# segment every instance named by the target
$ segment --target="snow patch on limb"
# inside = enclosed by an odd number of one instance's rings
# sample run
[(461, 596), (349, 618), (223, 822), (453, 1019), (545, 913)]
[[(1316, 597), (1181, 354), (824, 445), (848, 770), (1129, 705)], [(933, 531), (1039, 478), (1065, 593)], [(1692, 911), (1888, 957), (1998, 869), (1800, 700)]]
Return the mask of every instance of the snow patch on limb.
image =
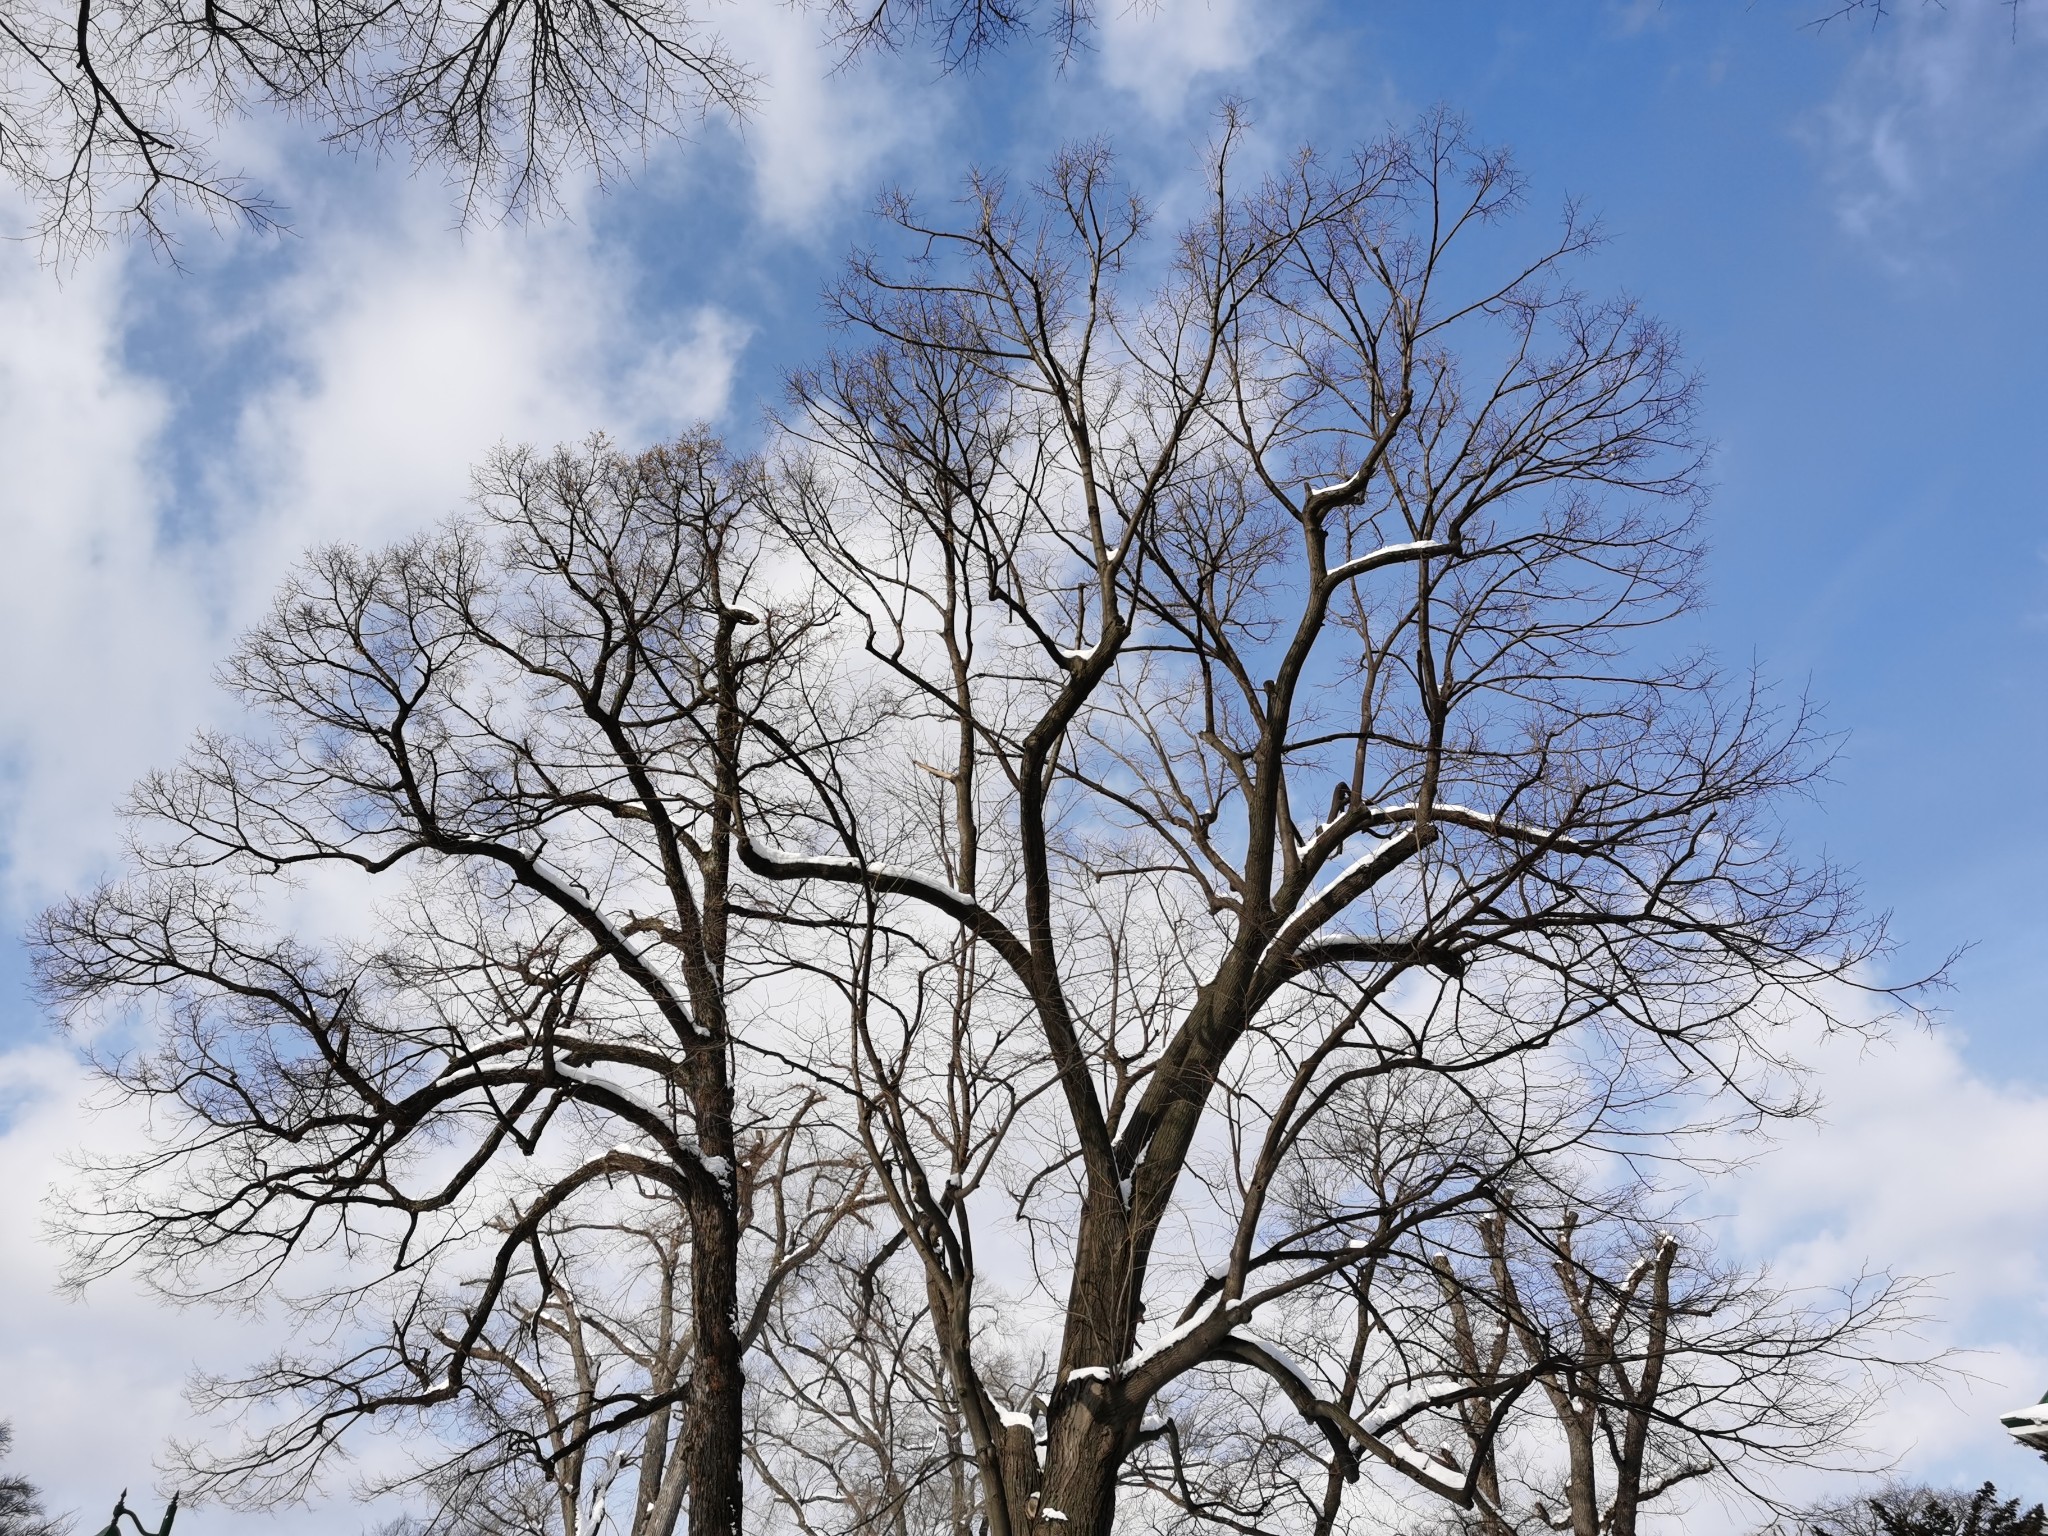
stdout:
[(657, 1107), (626, 1085), (584, 1068), (575, 1067), (557, 1059), (552, 1064), (553, 1073), (560, 1078), (604, 1091), (624, 1100), (636, 1110), (660, 1125), (668, 1125), (672, 1119), (668, 1110)]
[[(1370, 846), (1361, 854), (1348, 863), (1340, 872), (1325, 883), (1315, 894), (1322, 894), (1385, 855), (1398, 839), (1374, 837), (1366, 833)], [(1318, 841), (1322, 835), (1319, 831)]]
[[(1583, 853), (1592, 851), (1586, 843), (1562, 835), (1555, 829), (1513, 821), (1501, 816), (1457, 803), (1437, 803), (1430, 806), (1429, 815), (1433, 820), (1474, 830), (1486, 831), (1515, 841), (1552, 844), (1560, 851)], [(1405, 804), (1375, 809), (1372, 816), (1376, 819), (1412, 821), (1420, 817), (1422, 809), (1418, 801)]]
[(1219, 1291), (1202, 1304), (1193, 1315), (1176, 1325), (1151, 1343), (1139, 1348), (1118, 1369), (1118, 1374), (1128, 1377), (1163, 1352), (1191, 1335), (1215, 1313), (1223, 1300)]
[[(1437, 823), (1490, 833), (1511, 841), (1550, 846), (1554, 851), (1590, 856), (1597, 850), (1585, 841), (1564, 836), (1555, 829), (1526, 824), (1456, 803), (1433, 803), (1428, 810), (1428, 818)], [(1275, 950), (1284, 953), (1301, 945), (1332, 914), (1316, 912), (1316, 905), (1399, 847), (1406, 834), (1382, 838), (1369, 836), (1370, 846), (1317, 888), (1301, 911), (1284, 926), (1272, 942)], [(1375, 806), (1365, 816), (1365, 827), (1381, 824), (1413, 824), (1425, 815), (1419, 801), (1399, 804)], [(1315, 838), (1302, 851), (1309, 852), (1326, 834), (1327, 829), (1319, 827)]]
[(1296, 1381), (1312, 1400), (1319, 1397), (1315, 1383), (1306, 1366), (1283, 1347), (1242, 1325), (1230, 1329), (1230, 1338), (1255, 1348)]
[(1076, 1367), (1067, 1373), (1066, 1380), (1070, 1383), (1092, 1380), (1110, 1381), (1114, 1374), (1111, 1368), (1106, 1366), (1091, 1365)]
[(883, 863), (870, 863), (866, 867), (871, 874), (918, 890), (962, 906), (975, 906), (974, 898), (954, 886), (907, 867)]
[(1028, 1414), (1018, 1410), (999, 1406), (997, 1410), (997, 1416), (1000, 1423), (1006, 1428), (1021, 1428), (1027, 1431), (1035, 1430), (1034, 1419)]
[(861, 862), (837, 859), (825, 859), (749, 839), (746, 847), (762, 859), (772, 864), (828, 867), (849, 878), (867, 881), (879, 878), (907, 888), (913, 893), (943, 904), (973, 909), (976, 905), (973, 897), (953, 886), (917, 870), (882, 862)]
[[(562, 906), (574, 908), (576, 914), (596, 926), (619, 951), (631, 956), (652, 975), (680, 1008), (682, 1000), (675, 997), (667, 979), (655, 961), (660, 942), (635, 943), (633, 936), (610, 919), (580, 880), (549, 861), (544, 853), (533, 853), (528, 862), (533, 875), (552, 889), (551, 893)], [(690, 1021), (691, 1033), (696, 1034), (694, 1021)]]
[(1370, 1447), (1414, 1478), (1449, 1499), (1462, 1502), (1467, 1496), (1464, 1478), (1425, 1453), (1403, 1444), (1374, 1441)]
[(1396, 1427), (1419, 1412), (1438, 1404), (1438, 1399), (1425, 1389), (1413, 1391), (1394, 1399), (1374, 1412), (1375, 1424), (1369, 1432), (1378, 1438), (1395, 1431)]
[[(733, 1168), (727, 1158), (704, 1155), (696, 1142), (688, 1138), (678, 1138), (682, 1154), (696, 1164), (721, 1185), (730, 1186)], [(651, 1161), (662, 1159), (667, 1155), (665, 1149), (621, 1143), (610, 1148), (608, 1154), (639, 1158)]]
[[(624, 1084), (587, 1069), (575, 1067), (556, 1059), (550, 1066), (557, 1077), (615, 1095), (658, 1125), (669, 1129), (679, 1152), (697, 1165), (715, 1181), (730, 1189), (734, 1171), (729, 1160), (719, 1156), (707, 1156), (696, 1141), (673, 1131), (670, 1112), (657, 1107)], [(612, 1152), (645, 1157), (650, 1155), (649, 1151), (622, 1144), (612, 1147)], [(652, 1129), (643, 1128), (643, 1133), (653, 1138)]]
[[(1405, 561), (1458, 554), (1458, 546), (1453, 542), (1441, 540), (1416, 540), (1400, 544), (1384, 546), (1339, 565), (1328, 573), (1326, 580), (1332, 585), (1351, 580), (1380, 568)], [(1312, 494), (1324, 498), (1344, 494), (1347, 486), (1339, 484), (1315, 489)]]
[(1317, 912), (1316, 904), (1354, 877), (1363, 873), (1376, 863), (1389, 857), (1403, 839), (1369, 837), (1369, 848), (1316, 890), (1304, 905), (1273, 939), (1273, 949), (1284, 954), (1304, 944), (1331, 915)]

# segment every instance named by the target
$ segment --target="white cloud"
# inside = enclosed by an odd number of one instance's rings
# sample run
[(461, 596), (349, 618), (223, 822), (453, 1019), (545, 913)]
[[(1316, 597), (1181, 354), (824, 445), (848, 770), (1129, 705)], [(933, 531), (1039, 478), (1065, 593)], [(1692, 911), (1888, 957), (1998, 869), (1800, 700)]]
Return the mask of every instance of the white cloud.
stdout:
[(629, 443), (723, 413), (743, 328), (713, 308), (676, 318), (632, 312), (632, 275), (575, 226), (476, 232), (458, 240), (436, 226), (433, 200), (415, 197), (406, 217), (372, 232), (324, 231), (322, 261), (265, 298), (263, 323), (289, 376), (250, 400), (239, 423), (236, 450), (217, 475), (219, 499), (238, 513), (239, 592), (265, 593), (282, 565), (312, 540), (342, 537), (369, 543), (427, 525), (462, 503), (471, 466), (501, 442), (570, 440), (602, 426)]
[(1995, 1421), (1998, 1411), (2036, 1399), (2048, 1384), (2048, 1184), (2039, 1171), (2048, 1142), (2048, 1087), (1990, 1080), (1973, 1071), (1953, 1028), (1905, 1031), (1877, 1044), (1842, 1035), (1808, 1045), (1827, 1104), (1819, 1120), (1785, 1128), (1778, 1145), (1710, 1196), (1729, 1215), (1725, 1236), (1745, 1257), (1768, 1260), (1781, 1280), (1802, 1286), (1840, 1283), (1867, 1265), (1928, 1278), (1934, 1286), (1926, 1342), (1966, 1352), (1957, 1361), (1969, 1375), (1942, 1388), (1908, 1384), (1888, 1396), (1870, 1437), (1915, 1477), (1974, 1486), (1987, 1478), (2031, 1498), (2048, 1497), (2048, 1469), (2012, 1443)]
[(1861, 43), (1832, 101), (1808, 123), (1810, 137), (1822, 155), (1839, 217), (1848, 230), (1876, 244), (1896, 265), (1912, 265), (1964, 211), (1985, 205), (1984, 195), (2037, 156), (2048, 137), (2048, 15), (2038, 6), (2011, 7), (1986, 0), (1965, 0), (1953, 6), (1902, 6)]
[(193, 575), (183, 555), (165, 540), (152, 483), (152, 456), (168, 411), (163, 389), (123, 368), (115, 315), (122, 283), (119, 263), (98, 263), (59, 288), (22, 247), (0, 249), (0, 516), (0, 649), (10, 660), (0, 679), (0, 841), (12, 890), (45, 891), (80, 879), (89, 869), (76, 829), (90, 827), (85, 843), (104, 839), (108, 808), (138, 767), (137, 753), (161, 753), (183, 734), (190, 717), (176, 702), (208, 668), (209, 625), (189, 599)]
[(1286, 29), (1275, 7), (1255, 9), (1241, 0), (1127, 0), (1104, 8), (1100, 25), (1100, 70), (1106, 83), (1134, 97), (1153, 118), (1163, 120), (1177, 119), (1198, 96), (1205, 110), (1221, 77), (1247, 71)]
[[(62, 1048), (39, 1044), (0, 1054), (0, 1238), (0, 1418), (11, 1419), (17, 1436), (7, 1471), (28, 1477), (42, 1490), (47, 1509), (78, 1512), (80, 1528), (95, 1529), (124, 1487), (146, 1519), (155, 1522), (153, 1461), (169, 1438), (193, 1432), (181, 1385), (193, 1368), (229, 1369), (252, 1358), (279, 1335), (257, 1318), (189, 1309), (173, 1312), (129, 1282), (108, 1282), (77, 1302), (56, 1293), (58, 1254), (40, 1241), (44, 1194), (64, 1172), (61, 1158), (82, 1146), (104, 1151), (133, 1142), (137, 1129), (123, 1114), (94, 1115), (78, 1106), (87, 1086), (80, 1068)], [(313, 1508), (270, 1515), (237, 1515), (217, 1508), (187, 1519), (220, 1536), (256, 1536), (285, 1531), (313, 1536), (350, 1536), (372, 1524), (366, 1511), (340, 1499)]]
[(901, 55), (872, 54), (843, 69), (806, 10), (763, 4), (739, 9), (720, 25), (724, 36), (764, 78), (758, 106), (738, 131), (751, 172), (755, 209), (770, 230), (815, 240), (834, 216), (870, 200), (889, 160), (942, 144), (960, 84), (940, 77), (930, 55), (914, 44)]
[(715, 308), (636, 314), (631, 272), (575, 227), (449, 235), (431, 197), (412, 195), (391, 218), (362, 229), (321, 231), (322, 259), (254, 290), (212, 295), (276, 367), (202, 452), (197, 504), (179, 504), (161, 457), (171, 433), (197, 430), (172, 418), (169, 389), (123, 364), (123, 305), (167, 277), (103, 259), (60, 289), (17, 250), (0, 263), (0, 514), (8, 533), (0, 574), (0, 642), (17, 662), (0, 681), (0, 760), (7, 767), (0, 819), (10, 906), (29, 905), (85, 878), (113, 844), (110, 808), (128, 784), (216, 708), (211, 666), (306, 545), (339, 537), (372, 544), (430, 524), (463, 503), (471, 466), (499, 442), (572, 440), (600, 427), (633, 444), (724, 413), (745, 327)]

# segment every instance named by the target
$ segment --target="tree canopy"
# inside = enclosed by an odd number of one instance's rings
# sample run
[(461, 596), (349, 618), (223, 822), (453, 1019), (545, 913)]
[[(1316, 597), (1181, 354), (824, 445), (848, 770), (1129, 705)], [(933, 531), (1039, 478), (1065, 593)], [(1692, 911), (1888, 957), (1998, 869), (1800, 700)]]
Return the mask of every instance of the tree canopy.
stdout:
[[(258, 0), (248, 5), (178, 0), (13, 0), (0, 10), (0, 177), (28, 194), (45, 241), (61, 252), (118, 232), (166, 245), (181, 208), (209, 218), (271, 223), (280, 212), (265, 190), (219, 158), (215, 141), (224, 122), (267, 113), (312, 125), (330, 145), (404, 156), (450, 177), (465, 211), (518, 214), (551, 208), (562, 175), (585, 172), (606, 180), (633, 168), (656, 142), (684, 134), (708, 113), (745, 117), (761, 83), (753, 67), (720, 38), (714, 15), (685, 0), (510, 0), (501, 4), (444, 4), (434, 0)], [(879, 48), (931, 47), (941, 67), (967, 67), (1012, 40), (1042, 35), (1061, 51), (1077, 46), (1092, 16), (1083, 0), (813, 0), (795, 8), (844, 59)]]
[[(641, 454), (602, 441), (487, 464), (473, 509), (395, 546), (313, 552), (224, 670), (248, 716), (137, 786), (125, 867), (40, 918), (37, 978), (56, 1010), (105, 1027), (102, 1072), (157, 1131), (143, 1155), (102, 1160), (69, 1214), (79, 1283), (132, 1266), (173, 1297), (287, 1302), (319, 1341), (198, 1389), (249, 1431), (184, 1453), (199, 1490), (272, 1504), (314, 1487), (368, 1422), (433, 1428), (414, 1473), (450, 1531), (597, 1530), (626, 1488), (635, 1536), (772, 1527), (1080, 1536), (1134, 1528), (1353, 1530), (1402, 1498), (1456, 1509), (1490, 1534), (1538, 1520), (1581, 1536), (1633, 1536), (1641, 1511), (1696, 1485), (1770, 1501), (1773, 1465), (1855, 1461), (1854, 1428), (1897, 1351), (1912, 1292), (1882, 1274), (1803, 1294), (1716, 1259), (1659, 1171), (1693, 1159), (1700, 1134), (1805, 1112), (1789, 1024), (1868, 1028), (1886, 936), (1839, 871), (1788, 846), (1777, 811), (1825, 762), (1806, 709), (1657, 637), (1695, 601), (1701, 500), (1696, 381), (1670, 333), (1632, 302), (1580, 286), (1594, 233), (1576, 211), (1534, 222), (1514, 163), (1441, 111), (1370, 143), (1246, 176), (1235, 114), (1207, 154), (1205, 206), (1166, 238), (1100, 144), (1065, 152), (1026, 189), (986, 175), (936, 216), (903, 197), (832, 293), (845, 343), (794, 375), (769, 445), (739, 457), (703, 430)], [(296, 893), (310, 880), (344, 922), (310, 924)]]

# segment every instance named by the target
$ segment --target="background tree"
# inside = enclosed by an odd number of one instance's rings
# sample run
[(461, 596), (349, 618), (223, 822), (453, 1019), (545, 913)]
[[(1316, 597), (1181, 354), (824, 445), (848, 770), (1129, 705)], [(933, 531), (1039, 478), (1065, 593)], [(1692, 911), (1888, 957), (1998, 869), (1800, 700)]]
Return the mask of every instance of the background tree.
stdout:
[[(856, 345), (794, 381), (777, 515), (863, 643), (857, 686), (894, 699), (893, 727), (813, 782), (809, 822), (749, 820), (741, 855), (755, 873), (815, 894), (844, 888), (852, 1040), (817, 1057), (818, 1078), (845, 1093), (918, 1272), (992, 1533), (1108, 1532), (1134, 1464), (1186, 1445), (1157, 1411), (1193, 1380), (1235, 1374), (1248, 1405), (1279, 1398), (1348, 1476), (1363, 1465), (1470, 1505), (1476, 1476), (1405, 1443), (1408, 1428), (1474, 1391), (1386, 1344), (1398, 1372), (1364, 1384), (1333, 1345), (1439, 1225), (1481, 1213), (1504, 1184), (1620, 1157), (1714, 1091), (1748, 1115), (1796, 1111), (1770, 1088), (1772, 1027), (1796, 1013), (1834, 1011), (1882, 940), (1835, 873), (1785, 853), (1771, 811), (1815, 766), (1804, 715), (1648, 642), (1692, 600), (1699, 449), (1690, 432), (1695, 387), (1668, 335), (1626, 301), (1589, 298), (1566, 273), (1596, 237), (1572, 209), (1533, 251), (1508, 239), (1523, 187), (1508, 161), (1443, 116), (1343, 158), (1304, 154), (1260, 186), (1238, 186), (1227, 124), (1203, 212), (1155, 253), (1148, 218), (1097, 147), (1066, 154), (1028, 194), (977, 181), (957, 222), (891, 203), (904, 254), (862, 256), (837, 294)], [(1248, 1510), (1190, 1495), (1188, 1515), (1246, 1528), (1275, 1521), (1285, 1482), (1246, 1482), (1277, 1442), (1252, 1422), (1225, 1431)], [(983, 1360), (1037, 1307), (1055, 1366), (1041, 1413), (1002, 1396)]]
[(1893, 1487), (1877, 1495), (1855, 1499), (1809, 1512), (1805, 1525), (1815, 1536), (2039, 1536), (2048, 1531), (2048, 1510), (2039, 1504), (2023, 1511), (2018, 1499), (1999, 1500), (1995, 1486), (1988, 1481), (1973, 1493), (1918, 1487)]
[[(28, 1479), (17, 1474), (0, 1475), (0, 1536), (61, 1536), (69, 1523), (44, 1513), (38, 1491)], [(0, 1422), (0, 1459), (4, 1459), (11, 1450), (13, 1435), (11, 1423)]]
[(1455, 1460), (1478, 1467), (1471, 1531), (1508, 1536), (1535, 1521), (1576, 1536), (1635, 1536), (1649, 1508), (1703, 1478), (1747, 1490), (1766, 1507), (1782, 1507), (1761, 1475), (1776, 1467), (1854, 1467), (1854, 1427), (1871, 1405), (1868, 1365), (1898, 1348), (1913, 1289), (1881, 1278), (1855, 1282), (1834, 1298), (1785, 1293), (1764, 1274), (1713, 1265), (1697, 1234), (1686, 1236), (1626, 1210), (1544, 1212), (1507, 1202), (1473, 1222), (1466, 1242), (1432, 1257), (1443, 1305), (1438, 1313), (1459, 1373), (1482, 1389), (1532, 1367), (1545, 1413), (1488, 1414), (1489, 1391), (1458, 1405)]
[[(545, 1286), (529, 1277), (529, 1289), (502, 1308), (501, 1332), (474, 1347), (462, 1397), (437, 1417), (435, 1445), (452, 1453), (433, 1456), (413, 1476), (375, 1481), (368, 1492), (422, 1494), (426, 1513), (394, 1527), (413, 1536), (503, 1536), (545, 1531), (581, 1536), (610, 1526), (631, 1536), (671, 1536), (684, 1512), (690, 1459), (679, 1440), (684, 1418), (672, 1406), (694, 1366), (688, 1216), (676, 1202), (658, 1199), (641, 1212), (604, 1210), (582, 1223), (551, 1222), (539, 1235), (548, 1257)], [(620, 1405), (637, 1401), (660, 1405), (636, 1423), (617, 1423)], [(624, 1520), (611, 1518), (622, 1501)]]
[[(673, 1413), (691, 1532), (734, 1531), (742, 1512), (742, 1362), (780, 1285), (861, 1198), (862, 1175), (818, 1140), (814, 1095), (760, 1055), (761, 997), (780, 967), (762, 936), (779, 912), (735, 893), (729, 859), (739, 788), (774, 763), (754, 756), (747, 721), (773, 713), (799, 665), (812, 620), (800, 610), (738, 606), (756, 548), (747, 517), (757, 472), (700, 435), (634, 459), (608, 449), (501, 457), (483, 476), (481, 512), (385, 552), (332, 549), (313, 557), (238, 651), (226, 677), (270, 730), (199, 739), (180, 768), (148, 778), (134, 794), (135, 854), (125, 877), (46, 912), (35, 932), (41, 986), (66, 1017), (147, 1011), (154, 1036), (113, 1035), (100, 1067), (117, 1090), (151, 1109), (163, 1139), (140, 1158), (102, 1162), (76, 1213), (76, 1281), (138, 1264), (171, 1296), (214, 1299), (277, 1293), (310, 1255), (345, 1254), (338, 1279), (299, 1299), (324, 1328), (360, 1319), (331, 1355), (286, 1353), (253, 1377), (202, 1385), (214, 1406), (287, 1404), (291, 1410), (229, 1455), (193, 1454), (194, 1487), (266, 1502), (298, 1495), (356, 1421), (476, 1404), (472, 1383), (514, 1370), (517, 1337), (562, 1330), (567, 1307), (598, 1315), (558, 1242), (598, 1220), (683, 1221), (687, 1298), (662, 1325), (687, 1332), (687, 1371), (652, 1357), (636, 1376), (534, 1404), (533, 1448), (558, 1469), (596, 1431)], [(330, 891), (344, 914), (382, 898), (356, 932), (319, 944), (283, 926), (297, 882), (330, 869), (354, 880)]]
[[(976, 1536), (982, 1521), (971, 1461), (961, 1453), (967, 1433), (933, 1336), (921, 1286), (891, 1261), (901, 1248), (900, 1239), (885, 1237), (845, 1248), (828, 1263), (813, 1265), (778, 1297), (778, 1316), (767, 1332), (755, 1381), (758, 1408), (751, 1427), (750, 1460), (767, 1498), (770, 1528), (812, 1533), (887, 1533), (891, 1536)], [(1017, 1401), (1029, 1401), (1029, 1373), (1008, 1381)]]

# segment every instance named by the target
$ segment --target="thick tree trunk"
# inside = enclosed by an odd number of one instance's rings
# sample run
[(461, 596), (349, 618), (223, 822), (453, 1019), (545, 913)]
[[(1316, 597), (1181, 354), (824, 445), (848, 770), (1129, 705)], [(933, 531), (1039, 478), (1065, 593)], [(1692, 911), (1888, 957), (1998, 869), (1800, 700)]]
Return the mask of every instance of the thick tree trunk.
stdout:
[(1087, 1381), (1063, 1390), (1063, 1401), (1049, 1417), (1045, 1468), (1036, 1509), (1020, 1528), (1034, 1536), (1109, 1536), (1114, 1524), (1118, 1475), (1129, 1444), (1103, 1383)]
[(1032, 1536), (1109, 1536), (1114, 1524), (1116, 1479), (1121, 1457), (1112, 1449), (1107, 1455), (1093, 1455), (1071, 1461), (1056, 1478), (1050, 1476), (1041, 1494), (1036, 1517), (1028, 1527)]
[(1043, 1476), (1034, 1430), (1027, 1424), (1007, 1421), (998, 1432), (993, 1460), (984, 1463), (982, 1509), (984, 1532), (1000, 1533), (1004, 1536), (1028, 1536), (1032, 1511), (1036, 1509)]
[[(723, 1169), (722, 1186), (698, 1189), (692, 1201), (692, 1319), (697, 1345), (689, 1416), (682, 1451), (688, 1467), (689, 1536), (738, 1536), (743, 1522), (742, 1447), (744, 1374), (738, 1329), (739, 1170), (724, 988), (731, 842), (737, 814), (739, 745), (742, 731), (734, 640), (736, 627), (760, 621), (734, 608), (721, 608), (715, 640), (717, 785), (707, 855), (698, 863), (704, 901), (695, 944), (686, 948), (686, 970), (700, 1039), (692, 1051), (691, 1086), (698, 1152), (708, 1169)], [(686, 884), (675, 891), (679, 915), (688, 920), (691, 908)]]
[(730, 1200), (700, 1196), (692, 1202), (692, 1309), (696, 1338), (695, 1362), (680, 1453), (686, 1462), (689, 1536), (737, 1536), (742, 1527), (742, 1399), (744, 1387), (740, 1342), (736, 1332), (738, 1228)]

